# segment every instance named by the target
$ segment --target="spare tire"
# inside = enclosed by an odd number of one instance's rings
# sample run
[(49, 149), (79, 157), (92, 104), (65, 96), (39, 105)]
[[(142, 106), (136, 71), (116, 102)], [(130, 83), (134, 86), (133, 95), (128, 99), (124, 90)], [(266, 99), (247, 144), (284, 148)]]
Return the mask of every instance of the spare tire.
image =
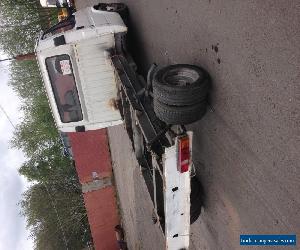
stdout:
[(152, 84), (153, 86), (153, 93), (154, 99), (156, 99), (162, 103), (169, 105), (178, 106), (182, 106), (193, 105), (197, 103), (203, 102), (207, 96), (209, 90), (210, 80), (209, 74), (203, 69), (197, 66), (185, 64), (177, 64), (175, 65), (170, 65), (157, 70), (154, 73)]
[(157, 117), (162, 121), (168, 124), (175, 125), (184, 125), (189, 124), (201, 119), (204, 115), (206, 112), (206, 101), (202, 101), (202, 102), (187, 106), (170, 106), (159, 101), (160, 100), (154, 99), (154, 110)]

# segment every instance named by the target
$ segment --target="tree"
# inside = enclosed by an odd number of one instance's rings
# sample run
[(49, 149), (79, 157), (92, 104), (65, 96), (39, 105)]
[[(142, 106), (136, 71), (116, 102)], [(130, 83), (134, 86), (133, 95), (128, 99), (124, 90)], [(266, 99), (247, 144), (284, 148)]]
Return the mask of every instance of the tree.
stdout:
[(3, 51), (10, 56), (27, 53), (33, 51), (36, 37), (40, 30), (45, 29), (55, 22), (57, 18), (57, 11), (50, 8), (42, 8), (40, 5), (38, 0), (28, 0), (30, 1), (22, 0), (17, 1), (11, 0), (1, 0), (0, 5), (0, 15), (2, 23), (1, 26), (0, 39), (0, 43)]
[[(20, 202), (21, 212), (26, 218), (28, 227), (31, 231), (31, 236), (35, 241), (35, 249), (48, 250), (67, 249), (83, 249), (91, 240), (91, 235), (89, 227), (80, 184), (72, 161), (62, 155), (63, 148), (51, 112), (36, 61), (13, 61), (10, 66), (10, 79), (9, 83), (22, 101), (23, 121), (17, 126), (10, 145), (23, 151), (27, 159), (18, 171), (34, 184), (24, 193)], [(3, 21), (0, 27), (0, 46), (6, 55), (13, 56), (33, 51), (36, 35), (39, 30), (48, 26), (52, 17), (57, 17), (49, 10), (40, 9), (38, 1), (34, 0), (0, 0), (0, 16)]]
[(53, 186), (46, 184), (36, 184), (24, 194), (24, 198), (21, 203), (23, 213), (26, 217), (33, 236), (35, 240), (36, 249), (51, 249), (55, 250), (60, 249), (82, 249), (91, 238), (87, 229), (86, 220), (86, 214), (83, 208), (79, 206), (81, 197), (69, 191), (66, 186), (61, 186), (55, 190)]

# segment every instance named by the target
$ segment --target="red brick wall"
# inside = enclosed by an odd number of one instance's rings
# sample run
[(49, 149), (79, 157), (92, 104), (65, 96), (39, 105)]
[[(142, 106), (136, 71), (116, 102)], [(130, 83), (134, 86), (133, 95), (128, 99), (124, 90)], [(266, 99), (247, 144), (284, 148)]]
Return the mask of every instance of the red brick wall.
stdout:
[(97, 130), (78, 133), (68, 133), (71, 140), (72, 149), (80, 182), (84, 183), (92, 181), (92, 172), (101, 173), (101, 177), (110, 176), (112, 171), (110, 154), (109, 149), (108, 138), (106, 128), (101, 130)]
[[(98, 178), (112, 176), (112, 170), (111, 161), (108, 142), (108, 138), (106, 129), (90, 131), (79, 133), (69, 133), (69, 137), (71, 142), (76, 168), (79, 178), (81, 184), (84, 184), (93, 181), (93, 172), (97, 174)], [(115, 195), (115, 189), (112, 185), (105, 188), (85, 193), (84, 194), (84, 199), (91, 231), (92, 233), (94, 245), (96, 250), (112, 250), (119, 249), (117, 245), (114, 229), (115, 225), (119, 224)]]
[(115, 198), (115, 191), (113, 187), (108, 187), (103, 189), (91, 192), (84, 194), (85, 205), (88, 212), (89, 223), (92, 233), (94, 245), (96, 250), (102, 250), (119, 249), (117, 245), (115, 233), (113, 228), (119, 223), (119, 219), (117, 215), (116, 205)]

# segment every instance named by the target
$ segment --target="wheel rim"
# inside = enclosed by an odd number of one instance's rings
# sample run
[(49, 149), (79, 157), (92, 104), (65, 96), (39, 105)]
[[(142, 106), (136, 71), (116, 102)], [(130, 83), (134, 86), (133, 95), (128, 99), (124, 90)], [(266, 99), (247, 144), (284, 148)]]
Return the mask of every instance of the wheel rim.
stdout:
[(174, 68), (176, 69), (171, 69), (166, 72), (162, 75), (162, 81), (167, 84), (171, 85), (182, 86), (186, 86), (190, 85), (194, 83), (200, 78), (203, 77), (198, 72), (192, 69), (186, 68)]
[(121, 6), (120, 5), (116, 3), (112, 3), (112, 4), (106, 6), (106, 10), (109, 11), (115, 12), (121, 9)]

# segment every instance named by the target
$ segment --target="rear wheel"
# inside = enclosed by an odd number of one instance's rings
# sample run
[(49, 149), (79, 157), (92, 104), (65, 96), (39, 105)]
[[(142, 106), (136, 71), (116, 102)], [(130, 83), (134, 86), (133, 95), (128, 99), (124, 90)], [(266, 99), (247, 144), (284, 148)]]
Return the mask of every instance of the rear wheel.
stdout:
[(190, 224), (192, 224), (197, 220), (201, 213), (201, 209), (203, 205), (203, 189), (200, 183), (196, 177), (192, 177), (191, 180), (191, 185), (190, 204)]
[[(191, 184), (190, 205), (190, 224), (192, 224), (199, 218), (203, 204), (203, 191), (202, 187), (200, 183), (196, 177), (192, 177), (191, 180)], [(157, 183), (156, 182), (157, 196), (157, 208), (161, 223), (164, 223), (164, 198), (163, 191), (164, 193), (162, 181), (160, 176), (157, 172), (157, 179), (156, 177)], [(153, 181), (149, 180), (149, 183)]]

